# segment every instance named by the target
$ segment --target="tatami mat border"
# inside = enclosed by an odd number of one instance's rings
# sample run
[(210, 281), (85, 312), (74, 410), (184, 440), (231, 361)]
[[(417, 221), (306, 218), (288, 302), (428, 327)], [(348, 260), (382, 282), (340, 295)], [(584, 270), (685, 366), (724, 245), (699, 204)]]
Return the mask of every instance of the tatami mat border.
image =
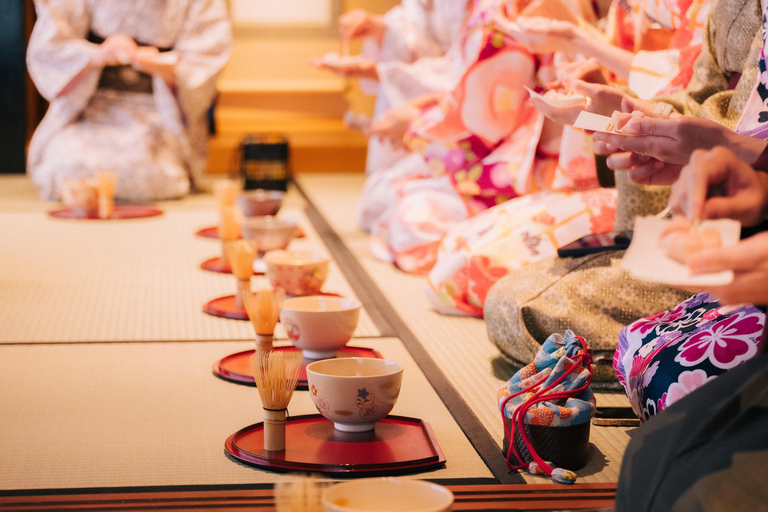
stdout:
[(499, 483), (520, 484), (526, 482), (518, 472), (510, 472), (503, 458), (499, 456), (499, 449), (498, 445), (465, 401), (452, 385), (390, 303), (362, 266), (298, 184), (295, 185), (307, 201), (305, 213), (315, 229), (324, 241), (332, 257), (344, 274), (355, 295), (357, 296), (383, 336), (399, 337), (473, 446)]

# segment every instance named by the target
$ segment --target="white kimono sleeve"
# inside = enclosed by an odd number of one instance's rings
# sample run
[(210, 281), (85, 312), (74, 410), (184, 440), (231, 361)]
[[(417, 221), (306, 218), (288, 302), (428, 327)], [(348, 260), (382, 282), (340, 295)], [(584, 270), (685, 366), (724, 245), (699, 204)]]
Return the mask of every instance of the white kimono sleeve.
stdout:
[(73, 111), (79, 112), (96, 90), (102, 69), (97, 67), (90, 70), (86, 70), (98, 46), (87, 41), (89, 16), (83, 0), (35, 0), (37, 19), (30, 38), (27, 55), (27, 66), (31, 77), (40, 94), (50, 102), (65, 94)]

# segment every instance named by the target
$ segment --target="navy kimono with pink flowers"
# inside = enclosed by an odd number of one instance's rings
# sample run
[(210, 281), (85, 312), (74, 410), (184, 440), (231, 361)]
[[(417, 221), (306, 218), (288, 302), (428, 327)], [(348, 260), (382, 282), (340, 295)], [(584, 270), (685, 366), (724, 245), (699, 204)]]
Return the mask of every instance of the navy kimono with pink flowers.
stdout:
[(755, 357), (765, 321), (765, 314), (753, 305), (738, 305), (722, 306), (712, 294), (698, 293), (671, 310), (639, 320), (622, 329), (614, 359), (614, 367), (619, 380), (624, 387), (633, 409), (643, 422), (719, 375)]

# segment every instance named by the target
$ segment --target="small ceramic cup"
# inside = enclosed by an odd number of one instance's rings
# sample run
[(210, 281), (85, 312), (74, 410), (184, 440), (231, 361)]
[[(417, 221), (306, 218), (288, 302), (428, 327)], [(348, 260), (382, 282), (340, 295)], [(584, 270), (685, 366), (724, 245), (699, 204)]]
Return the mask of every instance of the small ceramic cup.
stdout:
[(240, 230), (242, 238), (255, 241), (258, 245), (258, 250), (263, 253), (274, 250), (278, 250), (287, 248), (291, 241), (296, 235), (297, 226), (295, 222), (270, 216), (258, 216), (256, 217), (244, 217), (240, 219)]
[(309, 296), (293, 298), (285, 300), (281, 308), (280, 321), (284, 327), (290, 340), (296, 347), (301, 349), (305, 358), (310, 359), (324, 359), (336, 356), (336, 351), (345, 345), (351, 338), (356, 328), (359, 318), (361, 303), (356, 300), (341, 297), (323, 296)]
[(401, 388), (403, 368), (397, 363), (377, 358), (340, 358), (316, 361), (307, 365), (307, 376), (311, 399), (318, 410), (325, 418), (333, 422), (336, 429), (345, 432), (366, 432), (374, 429), (377, 422), (389, 414), (395, 405)]
[(276, 190), (255, 189), (243, 192), (237, 198), (235, 203), (245, 217), (268, 216), (273, 216), (277, 214), (281, 207), (285, 192)]
[(264, 255), (263, 260), (266, 266), (266, 275), (273, 287), (285, 290), (286, 294), (292, 296), (305, 296), (319, 294), (328, 275), (330, 259), (326, 256), (307, 251), (272, 251)]
[(362, 479), (344, 482), (328, 487), (322, 492), (321, 501), (323, 508), (326, 512), (370, 512), (386, 510), (405, 512), (450, 512), (454, 498), (453, 493), (448, 489), (437, 484), (421, 480), (387, 477)]
[(83, 217), (94, 214), (98, 211), (98, 191), (96, 183), (91, 179), (63, 179), (60, 185), (61, 191), (61, 199), (65, 206), (69, 207), (75, 214)]

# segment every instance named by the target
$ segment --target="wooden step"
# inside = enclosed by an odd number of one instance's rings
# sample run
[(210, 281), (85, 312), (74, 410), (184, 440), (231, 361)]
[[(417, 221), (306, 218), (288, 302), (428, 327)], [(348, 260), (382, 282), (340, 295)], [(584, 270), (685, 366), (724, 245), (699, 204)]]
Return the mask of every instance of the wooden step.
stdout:
[(267, 133), (277, 133), (285, 136), (289, 144), (291, 170), (295, 173), (318, 172), (364, 172), (367, 147), (367, 140), (363, 135), (346, 127), (342, 121), (333, 119), (313, 120), (268, 120), (239, 123), (233, 126), (222, 126), (216, 135), (209, 138), (209, 154), (208, 173), (215, 174), (237, 172), (239, 160), (239, 146), (244, 137), (250, 134)]
[(209, 154), (208, 173), (215, 174), (238, 172), (239, 144), (248, 134), (275, 133), (285, 136), (289, 143), (291, 168), (293, 173), (321, 172), (364, 172), (367, 140), (361, 133), (351, 130), (344, 125), (342, 118), (349, 106), (345, 96), (347, 83), (342, 80), (261, 80), (235, 81), (231, 80), (222, 84), (215, 112), (217, 134), (209, 138)]

